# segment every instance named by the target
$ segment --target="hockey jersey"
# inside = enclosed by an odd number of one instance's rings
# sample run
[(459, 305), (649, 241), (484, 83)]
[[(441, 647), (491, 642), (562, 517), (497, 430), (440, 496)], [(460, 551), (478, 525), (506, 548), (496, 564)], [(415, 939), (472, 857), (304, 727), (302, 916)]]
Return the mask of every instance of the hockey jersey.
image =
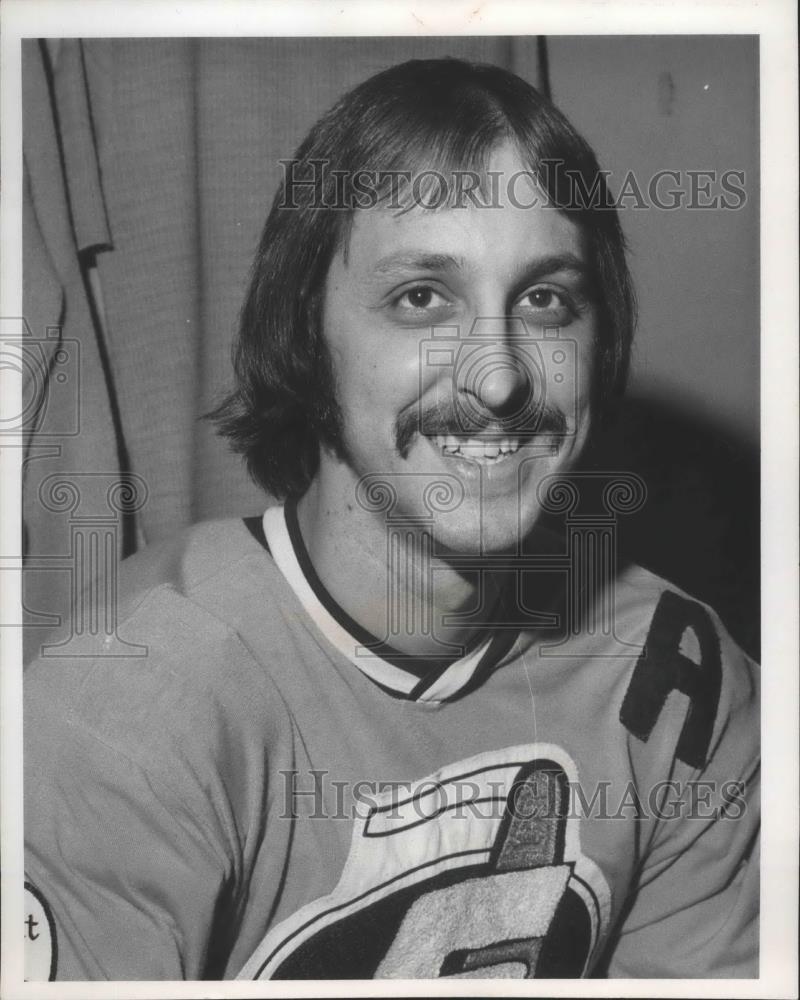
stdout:
[(326, 594), (305, 552), (292, 508), (271, 508), (257, 527), (233, 520), (197, 525), (168, 545), (147, 550), (122, 564), (123, 596), (113, 631), (91, 656), (63, 657), (54, 643), (25, 672), (26, 977), (32, 979), (259, 979), (648, 977), (756, 976), (758, 937), (758, 673), (711, 611), (638, 566), (621, 567), (614, 582), (612, 627), (565, 628), (561, 617), (530, 607), (531, 627), (499, 626), (432, 670), (362, 631)]

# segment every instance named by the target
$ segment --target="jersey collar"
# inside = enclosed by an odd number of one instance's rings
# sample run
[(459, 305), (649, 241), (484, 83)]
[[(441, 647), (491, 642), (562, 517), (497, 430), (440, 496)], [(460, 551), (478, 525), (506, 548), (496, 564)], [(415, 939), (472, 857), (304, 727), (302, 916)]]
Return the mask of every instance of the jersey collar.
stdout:
[(461, 657), (454, 660), (451, 656), (429, 659), (404, 655), (360, 627), (333, 599), (319, 580), (304, 544), (297, 520), (295, 503), (287, 501), (286, 506), (269, 507), (263, 517), (263, 530), (272, 557), (306, 612), (327, 641), (373, 682), (393, 696), (426, 703), (436, 703), (451, 700), (472, 690), (497, 666), (516, 640), (516, 630), (501, 630), (491, 633)]

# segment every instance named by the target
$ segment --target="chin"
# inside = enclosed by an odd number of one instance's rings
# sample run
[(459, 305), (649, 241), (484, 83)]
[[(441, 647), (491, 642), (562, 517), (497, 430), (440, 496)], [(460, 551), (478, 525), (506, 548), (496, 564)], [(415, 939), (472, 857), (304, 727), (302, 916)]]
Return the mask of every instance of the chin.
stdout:
[(493, 509), (491, 505), (481, 517), (476, 507), (467, 512), (462, 510), (438, 517), (434, 530), (437, 551), (446, 550), (452, 554), (469, 556), (490, 555), (517, 552), (526, 536), (533, 528), (541, 512), (538, 506), (533, 510), (519, 510), (517, 503), (502, 505), (503, 509)]

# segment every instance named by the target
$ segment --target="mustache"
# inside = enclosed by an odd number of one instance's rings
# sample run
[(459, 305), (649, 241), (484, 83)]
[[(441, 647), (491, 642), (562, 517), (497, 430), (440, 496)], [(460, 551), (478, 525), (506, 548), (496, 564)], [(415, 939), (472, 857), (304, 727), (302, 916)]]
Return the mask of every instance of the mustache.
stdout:
[(482, 434), (488, 431), (497, 437), (512, 436), (524, 439), (542, 435), (564, 435), (567, 430), (567, 418), (561, 410), (545, 403), (527, 406), (505, 418), (484, 409), (473, 401), (466, 405), (454, 398), (443, 402), (438, 401), (425, 408), (417, 404), (400, 413), (395, 422), (395, 446), (402, 459), (407, 456), (411, 443), (418, 434), (429, 436), (441, 435), (466, 436)]

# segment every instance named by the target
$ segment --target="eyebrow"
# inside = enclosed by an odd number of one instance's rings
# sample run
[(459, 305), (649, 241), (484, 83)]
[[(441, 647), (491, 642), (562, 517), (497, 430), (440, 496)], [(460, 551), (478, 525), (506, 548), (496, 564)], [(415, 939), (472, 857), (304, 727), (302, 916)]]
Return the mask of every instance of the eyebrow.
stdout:
[(414, 253), (398, 252), (379, 259), (371, 269), (378, 274), (391, 274), (398, 271), (417, 270), (429, 271), (454, 270), (462, 269), (465, 259), (450, 254), (432, 253)]
[(520, 290), (549, 276), (564, 275), (572, 279), (576, 285), (575, 292), (581, 294), (586, 294), (590, 283), (590, 270), (588, 264), (574, 253), (566, 252), (532, 259), (522, 266), (517, 273), (516, 286)]
[(569, 252), (555, 254), (533, 259), (520, 269), (528, 281), (545, 275), (563, 272), (571, 272), (580, 277), (585, 276), (588, 270), (586, 262), (574, 254)]
[[(397, 252), (379, 259), (371, 268), (374, 273), (380, 275), (391, 275), (398, 272), (410, 271), (442, 271), (463, 269), (465, 261), (463, 257), (448, 254), (432, 253)], [(563, 272), (571, 272), (582, 278), (587, 272), (587, 265), (582, 259), (569, 252), (534, 258), (520, 268), (520, 272), (529, 282), (545, 275)]]

